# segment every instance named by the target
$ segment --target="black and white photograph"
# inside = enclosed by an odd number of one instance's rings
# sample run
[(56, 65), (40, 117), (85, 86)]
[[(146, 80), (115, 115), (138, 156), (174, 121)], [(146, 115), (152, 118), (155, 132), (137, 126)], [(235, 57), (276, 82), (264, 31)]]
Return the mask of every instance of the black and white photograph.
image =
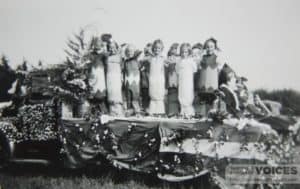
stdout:
[(0, 189), (194, 189), (300, 189), (300, 55), (300, 1), (296, 0), (147, 0), (0, 0)]

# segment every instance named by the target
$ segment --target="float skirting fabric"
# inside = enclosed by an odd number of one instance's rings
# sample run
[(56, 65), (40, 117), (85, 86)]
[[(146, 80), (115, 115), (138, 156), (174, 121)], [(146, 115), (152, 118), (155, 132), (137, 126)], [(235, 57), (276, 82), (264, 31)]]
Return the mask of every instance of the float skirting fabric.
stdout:
[(257, 127), (246, 126), (241, 131), (235, 127), (206, 120), (200, 121), (191, 120), (191, 121), (176, 119), (165, 119), (137, 118), (115, 119), (110, 117), (108, 120), (88, 121), (78, 119), (70, 120), (63, 120), (63, 124), (60, 136), (64, 142), (64, 148), (65, 152), (73, 162), (75, 166), (81, 166), (100, 157), (109, 159), (114, 166), (141, 172), (152, 173), (157, 174), (159, 178), (170, 181), (180, 181), (194, 178), (202, 175), (208, 172), (215, 171), (220, 175), (224, 177), (224, 172), (227, 165), (231, 163), (252, 164), (262, 164), (272, 159), (265, 150), (265, 145), (276, 137), (273, 132), (266, 132)]

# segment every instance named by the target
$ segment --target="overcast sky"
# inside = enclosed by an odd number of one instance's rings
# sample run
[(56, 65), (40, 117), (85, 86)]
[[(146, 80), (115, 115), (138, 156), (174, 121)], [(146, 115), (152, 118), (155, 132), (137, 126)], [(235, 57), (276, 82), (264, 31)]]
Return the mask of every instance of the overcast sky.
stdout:
[(146, 43), (160, 37), (165, 43), (167, 48), (172, 42), (188, 42), (192, 43), (201, 42), (212, 36), (218, 39), (221, 48), (225, 57), (238, 74), (245, 76), (249, 79), (248, 83), (251, 89), (264, 87), (269, 89), (288, 88), (300, 89), (300, 56), (299, 52), (300, 38), (300, 1), (294, 0), (173, 0), (88, 0), (0, 0), (0, 53), (7, 55), (13, 65), (20, 64), (24, 57), (31, 63), (36, 64), (39, 59), (49, 64), (58, 63), (63, 60), (65, 55), (63, 51), (66, 46), (66, 40), (81, 27), (95, 33), (110, 32), (118, 42), (131, 42), (141, 49)]

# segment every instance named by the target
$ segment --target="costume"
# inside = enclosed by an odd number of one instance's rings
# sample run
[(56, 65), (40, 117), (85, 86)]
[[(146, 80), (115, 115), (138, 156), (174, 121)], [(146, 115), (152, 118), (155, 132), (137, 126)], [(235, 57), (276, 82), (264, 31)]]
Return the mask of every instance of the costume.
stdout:
[(140, 61), (141, 67), (141, 93), (142, 105), (143, 109), (145, 109), (149, 107), (150, 100), (149, 93), (149, 77), (150, 67), (149, 56), (145, 56), (143, 60)]
[(218, 89), (218, 65), (216, 61), (217, 57), (214, 53), (213, 55), (204, 55), (202, 60), (200, 64), (201, 66), (200, 74), (199, 87), (200, 92), (207, 93), (211, 93), (215, 90)]
[(95, 95), (95, 98), (101, 99), (106, 96), (106, 85), (105, 72), (104, 61), (104, 57), (101, 56), (97, 56), (94, 61), (94, 62), (91, 66), (88, 81), (91, 88), (91, 94)]
[(102, 55), (95, 55), (95, 59), (94, 60), (91, 64), (89, 70), (88, 81), (90, 88), (90, 95), (89, 100), (90, 100), (92, 104), (99, 104), (100, 106), (100, 112), (103, 113), (108, 113), (108, 111), (105, 103), (106, 99), (106, 93), (107, 91), (105, 73), (105, 67), (104, 63), (105, 57)]
[(227, 85), (226, 84), (222, 84), (220, 87), (220, 89), (223, 93), (224, 94), (223, 99), (226, 105), (226, 109), (229, 114), (231, 114), (236, 117), (241, 117), (240, 105), (238, 97), (234, 90)]
[(107, 87), (107, 91), (109, 107), (110, 114), (115, 115), (124, 115), (123, 105), (122, 88), (122, 75), (121, 68), (122, 60), (120, 54), (115, 54), (117, 55), (112, 55), (107, 57), (107, 71), (106, 75)]
[(168, 93), (167, 100), (167, 112), (169, 116), (177, 115), (179, 112), (178, 90), (178, 76), (176, 70), (176, 66), (179, 60), (178, 56), (173, 58), (169, 58), (168, 61), (168, 66), (166, 70), (166, 73), (167, 77), (166, 77)]
[(179, 63), (178, 63), (176, 67), (176, 71), (178, 75), (178, 84), (179, 82), (178, 89), (178, 96), (180, 104), (181, 109), (180, 113), (184, 115), (188, 115), (190, 116), (195, 114), (193, 105), (194, 95), (194, 74), (197, 70), (197, 65), (193, 58), (187, 58), (185, 59), (181, 59)]
[(219, 71), (221, 67), (221, 63), (220, 63), (216, 54), (209, 55), (207, 54), (205, 55), (204, 55), (201, 62), (200, 63), (201, 69), (200, 69), (198, 85), (199, 92), (198, 93), (200, 97), (200, 99), (205, 101), (209, 104), (211, 104), (215, 99), (214, 91), (218, 89), (219, 83), (218, 84), (219, 76)]
[(149, 88), (150, 104), (148, 109), (148, 113), (153, 114), (165, 114), (165, 110), (164, 99), (166, 90), (165, 89), (165, 58), (162, 56), (157, 56), (155, 57), (151, 57), (149, 60), (150, 64), (149, 69)]
[(134, 112), (139, 112), (140, 110), (140, 104), (139, 106), (140, 100), (140, 64), (136, 57), (126, 60), (124, 63), (125, 86), (126, 92), (127, 108), (133, 108)]

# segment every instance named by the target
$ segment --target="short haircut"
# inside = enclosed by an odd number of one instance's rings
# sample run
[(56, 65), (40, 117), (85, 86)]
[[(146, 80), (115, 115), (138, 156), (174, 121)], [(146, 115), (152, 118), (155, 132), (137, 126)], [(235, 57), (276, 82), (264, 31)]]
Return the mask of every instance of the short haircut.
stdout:
[(153, 51), (154, 46), (158, 44), (160, 44), (162, 47), (163, 50), (164, 46), (164, 45), (161, 39), (156, 39), (153, 43), (152, 47), (152, 51)]
[(119, 48), (119, 46), (117, 42), (116, 41), (112, 41), (107, 44), (108, 50), (110, 50), (110, 45), (113, 44), (115, 45), (118, 50)]
[(215, 45), (215, 49), (220, 50), (218, 46), (217, 40), (215, 38), (211, 37), (212, 38), (207, 39), (204, 44), (204, 49), (205, 49), (209, 48), (207, 46), (209, 42), (213, 42)]
[(204, 46), (203, 45), (202, 43), (197, 43), (193, 45), (192, 49), (198, 49), (202, 50)]

